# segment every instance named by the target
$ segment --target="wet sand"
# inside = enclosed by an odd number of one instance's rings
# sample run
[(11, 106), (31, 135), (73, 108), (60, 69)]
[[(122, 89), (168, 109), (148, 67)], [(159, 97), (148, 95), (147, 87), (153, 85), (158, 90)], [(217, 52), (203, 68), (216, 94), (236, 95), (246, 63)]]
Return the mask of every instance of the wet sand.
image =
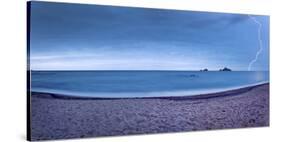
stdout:
[(132, 98), (117, 98), (113, 99), (103, 98), (78, 98), (61, 95), (36, 92), (32, 92), (31, 99), (31, 140), (65, 139), (70, 138), (94, 137), (154, 133), (189, 131), (234, 128), (269, 126), (269, 84), (255, 86), (219, 93), (210, 94), (194, 97), (187, 96), (177, 97)]

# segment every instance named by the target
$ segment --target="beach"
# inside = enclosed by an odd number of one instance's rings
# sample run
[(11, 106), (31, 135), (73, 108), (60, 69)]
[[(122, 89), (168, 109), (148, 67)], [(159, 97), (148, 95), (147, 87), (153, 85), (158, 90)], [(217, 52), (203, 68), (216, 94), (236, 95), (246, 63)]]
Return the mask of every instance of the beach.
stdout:
[(269, 83), (259, 85), (222, 92), (197, 96), (160, 97), (142, 98), (89, 98), (69, 97), (62, 94), (52, 94), (36, 92), (32, 92), (31, 97), (31, 140), (39, 140), (58, 139), (91, 137), (110, 136), (140, 134), (173, 132), (207, 130), (234, 128), (254, 127), (269, 126)]

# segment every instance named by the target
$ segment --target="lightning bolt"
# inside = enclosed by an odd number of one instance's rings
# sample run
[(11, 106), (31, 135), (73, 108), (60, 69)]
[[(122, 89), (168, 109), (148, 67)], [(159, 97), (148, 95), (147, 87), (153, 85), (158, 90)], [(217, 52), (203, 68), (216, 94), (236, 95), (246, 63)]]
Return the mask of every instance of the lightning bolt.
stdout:
[(250, 15), (247, 16), (254, 21), (259, 27), (258, 28), (258, 34), (259, 46), (259, 50), (257, 51), (254, 59), (252, 59), (248, 66), (248, 71), (250, 71), (253, 65), (258, 59), (258, 58), (261, 53), (263, 49), (262, 42), (263, 44), (261, 37), (261, 32), (262, 24), (254, 17)]

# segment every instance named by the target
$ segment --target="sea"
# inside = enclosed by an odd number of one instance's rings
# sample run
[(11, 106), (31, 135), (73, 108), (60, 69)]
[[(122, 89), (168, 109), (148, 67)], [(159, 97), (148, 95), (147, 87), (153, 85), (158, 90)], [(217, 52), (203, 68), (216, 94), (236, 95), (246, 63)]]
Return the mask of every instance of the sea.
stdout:
[(66, 95), (80, 97), (120, 98), (124, 97), (129, 98), (170, 96), (184, 96), (201, 95), (209, 93), (213, 93), (236, 89), (265, 83), (269, 83), (269, 71), (31, 71), (31, 91), (36, 92), (52, 93), (60, 95)]

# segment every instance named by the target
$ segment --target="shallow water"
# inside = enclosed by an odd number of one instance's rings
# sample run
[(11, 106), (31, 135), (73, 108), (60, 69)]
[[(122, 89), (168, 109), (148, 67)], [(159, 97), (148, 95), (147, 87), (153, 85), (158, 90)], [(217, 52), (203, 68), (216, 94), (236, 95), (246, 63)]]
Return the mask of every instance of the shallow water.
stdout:
[(191, 71), (32, 71), (31, 76), (31, 90), (49, 93), (55, 93), (59, 94), (92, 97), (143, 97), (166, 96), (172, 96), (193, 95), (217, 92), (263, 83), (265, 82), (269, 82), (269, 72), (263, 71), (237, 71), (227, 72), (211, 71), (207, 72)]

